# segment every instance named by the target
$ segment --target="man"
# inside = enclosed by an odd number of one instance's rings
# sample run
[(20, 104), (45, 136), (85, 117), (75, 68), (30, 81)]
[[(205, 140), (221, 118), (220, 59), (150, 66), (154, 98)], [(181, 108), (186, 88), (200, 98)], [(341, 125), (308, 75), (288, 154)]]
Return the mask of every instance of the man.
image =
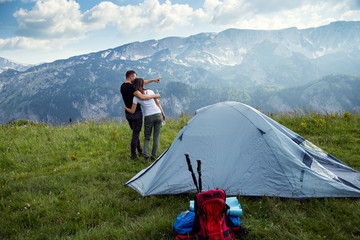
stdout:
[[(139, 104), (136, 109), (134, 114), (129, 113), (125, 109), (125, 115), (128, 122), (132, 130), (131, 149), (131, 159), (138, 160), (136, 149), (141, 156), (143, 153), (139, 138), (142, 125), (143, 118), (141, 109)], [(122, 95), (123, 100), (127, 108), (131, 108), (133, 103), (133, 97), (135, 96), (141, 100), (145, 100), (155, 98), (160, 98), (160, 94), (145, 95), (136, 90), (132, 83), (132, 81), (136, 78), (137, 74), (134, 70), (128, 70), (126, 73), (126, 78), (125, 82), (121, 86), (120, 91)], [(145, 85), (151, 82), (155, 82), (159, 83), (161, 78), (156, 78), (158, 79), (145, 80)]]

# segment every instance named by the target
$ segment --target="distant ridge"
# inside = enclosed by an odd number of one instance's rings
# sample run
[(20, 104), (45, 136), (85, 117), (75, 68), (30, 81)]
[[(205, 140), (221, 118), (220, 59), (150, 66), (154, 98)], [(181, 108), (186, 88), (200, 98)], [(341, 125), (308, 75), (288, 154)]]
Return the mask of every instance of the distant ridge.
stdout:
[(0, 57), (0, 73), (1, 73), (9, 69), (20, 71), (24, 71), (31, 67), (31, 65), (26, 64), (22, 64), (14, 62), (8, 59)]

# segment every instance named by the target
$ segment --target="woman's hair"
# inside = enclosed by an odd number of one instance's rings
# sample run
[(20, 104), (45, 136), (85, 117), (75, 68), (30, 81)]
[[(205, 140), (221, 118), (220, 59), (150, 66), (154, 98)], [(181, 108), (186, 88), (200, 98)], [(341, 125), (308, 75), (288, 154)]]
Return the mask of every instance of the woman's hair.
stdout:
[(144, 88), (144, 80), (141, 78), (135, 78), (132, 83), (134, 85), (135, 89), (139, 91), (143, 94), (145, 93), (143, 92), (147, 89)]

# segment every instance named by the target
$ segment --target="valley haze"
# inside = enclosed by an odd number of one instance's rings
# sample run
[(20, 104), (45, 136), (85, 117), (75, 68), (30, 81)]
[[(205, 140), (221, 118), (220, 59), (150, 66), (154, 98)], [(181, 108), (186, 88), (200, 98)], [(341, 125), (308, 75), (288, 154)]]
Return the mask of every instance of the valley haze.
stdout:
[(230, 29), (217, 33), (202, 33), (188, 37), (172, 37), (141, 42), (134, 42), (114, 48), (33, 66), (24, 66), (0, 57), (0, 123), (5, 123), (15, 119), (22, 119), (48, 123), (66, 123), (70, 118), (74, 120), (124, 118), (123, 103), (119, 89), (125, 78), (125, 72), (129, 69), (133, 69), (144, 79), (163, 77), (161, 84), (152, 83), (146, 86), (162, 94), (160, 100), (166, 114), (170, 117), (179, 117), (181, 113), (192, 114), (200, 107), (226, 100), (237, 101), (259, 108), (264, 112), (289, 112), (298, 109), (327, 113), (337, 113), (345, 111), (360, 112), (360, 21), (347, 22), (342, 21), (319, 27), (303, 29), (291, 28), (276, 30), (258, 30)]

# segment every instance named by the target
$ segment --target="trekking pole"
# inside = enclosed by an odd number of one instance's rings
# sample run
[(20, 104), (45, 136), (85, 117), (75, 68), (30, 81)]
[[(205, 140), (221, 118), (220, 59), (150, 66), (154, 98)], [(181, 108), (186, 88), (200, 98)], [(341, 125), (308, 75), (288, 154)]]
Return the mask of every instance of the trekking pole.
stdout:
[(197, 182), (196, 177), (193, 170), (190, 160), (189, 155), (188, 153), (185, 153), (186, 161), (187, 161), (188, 169), (191, 173), (193, 181), (196, 187), (198, 193), (200, 192), (199, 189)]
[(199, 191), (202, 192), (202, 187), (201, 172), (201, 160), (197, 160), (197, 165), (198, 179), (199, 187)]

